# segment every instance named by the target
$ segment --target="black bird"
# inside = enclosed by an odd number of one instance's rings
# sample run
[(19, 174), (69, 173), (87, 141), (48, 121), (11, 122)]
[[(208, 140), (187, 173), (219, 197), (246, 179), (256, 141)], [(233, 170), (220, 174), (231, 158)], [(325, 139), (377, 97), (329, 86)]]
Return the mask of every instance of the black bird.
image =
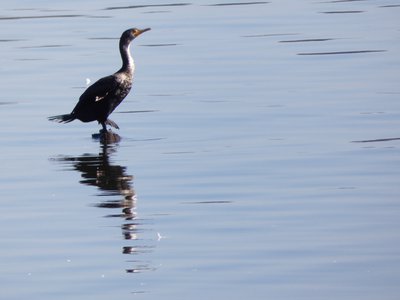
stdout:
[(123, 100), (127, 96), (131, 89), (134, 71), (135, 67), (133, 59), (130, 53), (130, 44), (137, 36), (151, 29), (150, 28), (142, 29), (132, 28), (123, 32), (119, 42), (119, 48), (122, 60), (122, 67), (114, 74), (100, 79), (86, 89), (84, 93), (80, 97), (78, 102), (70, 114), (58, 115), (47, 118), (52, 121), (63, 123), (68, 123), (76, 119), (85, 122), (98, 121), (102, 126), (103, 131), (107, 131), (106, 126), (107, 124), (119, 130), (118, 124), (107, 118)]

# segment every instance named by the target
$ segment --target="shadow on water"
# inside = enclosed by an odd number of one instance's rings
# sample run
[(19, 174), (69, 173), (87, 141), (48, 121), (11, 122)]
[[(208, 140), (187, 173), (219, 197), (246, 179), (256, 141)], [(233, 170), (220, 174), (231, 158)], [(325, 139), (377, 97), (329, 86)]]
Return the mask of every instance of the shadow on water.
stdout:
[[(100, 149), (99, 153), (87, 153), (77, 156), (70, 156), (60, 155), (52, 159), (63, 165), (67, 171), (74, 170), (81, 174), (80, 184), (97, 187), (100, 192), (97, 196), (99, 201), (93, 205), (96, 207), (112, 210), (112, 212), (106, 214), (105, 217), (110, 218), (121, 218), (121, 226), (122, 236), (126, 243), (121, 250), (122, 254), (127, 255), (137, 255), (151, 252), (155, 246), (153, 239), (145, 239), (141, 237), (148, 224), (148, 220), (140, 219), (136, 211), (137, 200), (136, 193), (133, 187), (133, 175), (129, 175), (125, 166), (114, 164), (110, 158), (116, 154), (118, 149), (119, 136), (111, 131), (109, 131), (105, 134), (96, 134), (92, 137), (100, 140)], [(124, 269), (128, 273), (137, 273), (145, 271), (154, 270), (155, 268), (151, 266), (151, 262), (141, 259), (125, 260), (129, 266)]]

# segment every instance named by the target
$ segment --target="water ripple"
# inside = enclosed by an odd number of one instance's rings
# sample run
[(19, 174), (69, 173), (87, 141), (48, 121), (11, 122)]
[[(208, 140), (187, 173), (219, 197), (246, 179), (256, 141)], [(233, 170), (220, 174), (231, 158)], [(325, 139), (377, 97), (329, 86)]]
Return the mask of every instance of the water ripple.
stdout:
[(362, 13), (366, 11), (356, 10), (345, 10), (341, 11), (325, 11), (320, 13), (327, 14), (349, 14)]
[(317, 42), (330, 41), (335, 39), (329, 38), (316, 38), (314, 39), (305, 39), (289, 40), (283, 40), (278, 42), (281, 43), (294, 43), (311, 42)]
[(140, 5), (121, 6), (117, 6), (104, 8), (104, 10), (112, 10), (129, 9), (148, 8), (159, 7), (169, 7), (184, 6), (191, 5), (191, 3), (172, 3), (170, 4), (158, 4)]
[(354, 54), (375, 53), (381, 52), (385, 52), (388, 50), (352, 50), (348, 51), (341, 51), (323, 52), (312, 52), (298, 53), (297, 55), (311, 56), (316, 55), (335, 55)]
[(235, 2), (229, 3), (223, 3), (211, 4), (207, 6), (233, 6), (250, 5), (267, 4), (271, 2), (261, 1), (256, 1), (254, 2), (245, 2), (233, 3)]
[(37, 19), (56, 18), (69, 18), (84, 17), (88, 17), (87, 15), (73, 14), (67, 14), (63, 15), (47, 15), (29, 16), (16, 16), (10, 17), (12, 16), (6, 17), (0, 17), (0, 21), (11, 20), (31, 19)]

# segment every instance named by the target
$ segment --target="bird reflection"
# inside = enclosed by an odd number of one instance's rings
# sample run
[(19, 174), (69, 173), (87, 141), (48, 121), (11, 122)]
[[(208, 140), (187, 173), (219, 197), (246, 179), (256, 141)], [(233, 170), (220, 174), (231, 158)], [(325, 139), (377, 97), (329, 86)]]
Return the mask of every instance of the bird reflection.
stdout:
[[(114, 217), (124, 219), (121, 225), (122, 235), (124, 240), (138, 243), (133, 246), (131, 245), (123, 246), (121, 253), (130, 255), (148, 253), (152, 251), (153, 246), (138, 244), (144, 240), (139, 238), (140, 232), (143, 231), (144, 221), (137, 218), (136, 206), (137, 202), (136, 193), (133, 187), (133, 176), (127, 174), (127, 168), (124, 166), (113, 164), (109, 157), (116, 154), (118, 146), (115, 142), (119, 141), (119, 136), (109, 131), (106, 134), (102, 133), (98, 136), (93, 135), (94, 138), (100, 140), (100, 152), (95, 154), (85, 154), (78, 156), (59, 156), (55, 160), (68, 166), (68, 170), (72, 169), (78, 171), (81, 175), (80, 183), (86, 185), (97, 187), (101, 192), (98, 196), (101, 201), (95, 204), (96, 207), (111, 209), (120, 209), (118, 213), (107, 214), (106, 217)], [(152, 269), (149, 264), (135, 260), (127, 262), (136, 264), (135, 268), (126, 268), (126, 273), (136, 273)]]

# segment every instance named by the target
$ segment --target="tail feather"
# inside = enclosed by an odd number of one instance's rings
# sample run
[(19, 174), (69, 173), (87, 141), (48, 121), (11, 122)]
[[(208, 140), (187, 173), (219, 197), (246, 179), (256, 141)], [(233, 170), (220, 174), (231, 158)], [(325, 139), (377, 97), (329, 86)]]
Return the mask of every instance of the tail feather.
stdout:
[(50, 121), (54, 121), (60, 123), (68, 123), (76, 119), (75, 118), (72, 114), (63, 114), (65, 115), (60, 115), (48, 117), (49, 122)]

